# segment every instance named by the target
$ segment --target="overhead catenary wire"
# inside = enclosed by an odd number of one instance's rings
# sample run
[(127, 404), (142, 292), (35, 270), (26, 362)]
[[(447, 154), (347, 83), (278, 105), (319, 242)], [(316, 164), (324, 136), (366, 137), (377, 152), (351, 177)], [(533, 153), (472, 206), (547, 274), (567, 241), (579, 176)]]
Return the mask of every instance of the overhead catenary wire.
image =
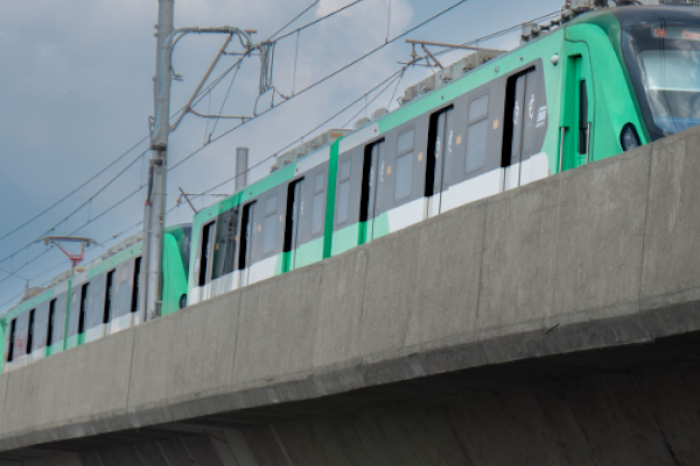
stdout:
[[(176, 169), (186, 162), (194, 157), (210, 144), (214, 143), (242, 127), (252, 121), (287, 103), (324, 83), (362, 61), (368, 58), (389, 45), (453, 10), (459, 6), (470, 0), (460, 0), (436, 14), (410, 28), (386, 42), (374, 48), (368, 52), (302, 89), (294, 95), (282, 101), (275, 106), (270, 107), (255, 115), (255, 117), (245, 121), (235, 126), (211, 139), (207, 144), (201, 146), (185, 157), (169, 167), (169, 171)], [(355, 2), (348, 5), (349, 6), (358, 3)]]
[[(338, 14), (360, 3), (365, 0), (355, 0), (355, 1), (306, 24), (284, 35), (273, 40), (274, 35), (278, 34), (281, 30), (278, 31), (267, 39), (257, 45), (274, 44), (292, 35), (297, 34), (306, 29), (312, 26), (329, 19)], [(198, 96), (195, 97), (190, 107), (194, 107), (218, 86), (221, 82), (227, 76), (246, 58), (250, 56), (254, 48), (251, 48), (242, 53), (238, 60), (228, 68), (208, 85), (202, 89)], [(176, 121), (180, 121), (185, 114), (181, 113), (189, 111), (188, 106), (185, 106), (177, 111), (172, 118), (178, 117)], [(261, 79), (267, 72), (264, 64), (261, 70)], [(180, 39), (179, 36), (176, 41)]]
[(269, 40), (273, 40), (278, 34), (282, 32), (288, 27), (299, 19), (314, 7), (320, 3), (320, 0), (314, 0), (311, 4), (304, 9), (298, 14), (275, 32), (270, 36)]
[[(292, 146), (323, 126), (363, 99), (374, 91), (369, 91), (361, 96), (348, 106), (308, 132), (304, 135), (271, 156), (267, 157), (248, 169), (249, 172), (268, 161), (274, 158), (278, 154)], [(395, 37), (385, 44), (386, 45), (399, 39), (419, 28), (431, 21), (443, 15), (448, 11), (458, 6), (468, 0), (464, 0), (457, 3), (401, 34)], [(484, 42), (516, 30), (520, 30), (521, 24), (466, 42), (465, 44), (470, 44), (478, 42)], [(405, 67), (380, 83), (377, 87), (396, 78), (397, 87), (395, 89), (390, 102), (393, 102), (401, 80), (405, 72)], [(336, 71), (309, 86), (299, 93), (307, 91), (343, 71)], [(340, 69), (343, 70), (348, 68), (362, 59), (374, 53), (384, 46), (380, 46)], [(174, 169), (205, 148), (201, 147), (182, 159), (170, 169)], [(205, 193), (219, 188), (234, 180), (235, 176), (221, 182), (210, 188)], [(214, 142), (239, 128), (242, 124), (233, 128), (213, 139), (209, 142)], [(540, 21), (548, 18), (558, 13), (557, 11), (530, 20), (530, 22)], [(380, 93), (366, 105), (371, 105), (381, 93)], [(256, 116), (262, 116), (273, 108), (271, 108)], [(447, 53), (450, 49), (446, 49), (443, 53)], [(364, 110), (365, 106), (360, 112)]]
[[(84, 223), (66, 235), (67, 236), (71, 236), (78, 232), (87, 226), (93, 223), (115, 209), (120, 205), (127, 201), (146, 188), (146, 186), (142, 186), (134, 190), (118, 201), (100, 213)], [(43, 256), (50, 250), (45, 248), (45, 250), (31, 258), (26, 260), (24, 264), (20, 265), (15, 271), (16, 272), (20, 271)], [(8, 280), (12, 276), (9, 275), (0, 279), (0, 284), (1, 284)]]
[[(118, 174), (114, 176), (96, 192), (80, 205), (67, 215), (37, 238), (29, 242), (11, 254), (0, 259), (0, 263), (4, 263), (19, 252), (26, 250), (32, 245), (41, 237), (53, 231), (66, 222), (85, 207), (90, 205), (94, 199), (102, 193), (118, 179), (139, 161), (148, 150), (148, 149), (141, 153), (122, 169)], [(12, 274), (18, 270), (12, 270)]]
[[(464, 3), (469, 0), (462, 0), (448, 8), (415, 26), (401, 34), (393, 38), (388, 42), (383, 45), (376, 48), (359, 58), (328, 75), (303, 89), (298, 95), (307, 92), (315, 87), (348, 69), (355, 64), (380, 50), (385, 46), (390, 44), (421, 27), (431, 21)], [(214, 138), (207, 144), (199, 148), (171, 168), (172, 169), (176, 168), (184, 162), (201, 151), (207, 145), (220, 139), (231, 133), (243, 125), (241, 124), (230, 129)], [(124, 199), (116, 203), (106, 211), (91, 219), (87, 222), (76, 229), (78, 231), (94, 221), (102, 217), (122, 203), (124, 202), (133, 196), (139, 191), (143, 189), (141, 186), (139, 189), (131, 193)], [(497, 37), (505, 33), (514, 31), (520, 25), (501, 31), (476, 40), (479, 41), (484, 41), (494, 37)], [(206, 94), (204, 91), (208, 91), (212, 87), (216, 85), (234, 68), (232, 67), (215, 82), (203, 89), (203, 94), (199, 98), (199, 102)], [(249, 171), (254, 169), (273, 158), (275, 155), (268, 157), (250, 168)], [(122, 232), (112, 236), (110, 240), (118, 237), (125, 232), (138, 226), (142, 223), (140, 221), (139, 223), (124, 230)], [(291, 32), (290, 34), (297, 32), (325, 18), (325, 17)], [(361, 0), (356, 1), (331, 14), (336, 14), (341, 10), (348, 8), (360, 2)], [(337, 114), (335, 116), (320, 125), (316, 128), (300, 138), (300, 140), (309, 134), (325, 124), (330, 120), (332, 120)], [(278, 107), (281, 103), (264, 111), (258, 116), (261, 116)], [(38, 257), (32, 259), (28, 259), (27, 263), (20, 267), (17, 271), (21, 270)], [(212, 190), (224, 185), (232, 180), (227, 180), (212, 188)], [(11, 277), (9, 276), (0, 280), (0, 284)], [(392, 78), (396, 79), (396, 73), (387, 79), (391, 80)], [(23, 249), (21, 249), (12, 254), (13, 257)], [(171, 212), (178, 206), (175, 206), (167, 212)], [(539, 18), (544, 18), (550, 15), (546, 15)], [(400, 84), (400, 79), (396, 81)], [(359, 100), (365, 97), (363, 95)], [(38, 256), (42, 256), (45, 252)], [(146, 140), (144, 139), (139, 144)], [(387, 81), (383, 81), (385, 84)], [(394, 97), (392, 96), (392, 102)], [(355, 105), (358, 102), (354, 102)], [(287, 37), (288, 35), (282, 36)], [(282, 102), (283, 104), (286, 100)], [(396, 91), (394, 93), (395, 96)]]
[(278, 42), (319, 23), (328, 19), (364, 1), (365, 0), (356, 0), (351, 3), (329, 13), (308, 23), (281, 36), (274, 40)]
[[(50, 211), (62, 202), (77, 192), (117, 163), (117, 162), (125, 157), (139, 145), (149, 139), (147, 135), (126, 152), (109, 164), (109, 165), (58, 201), (41, 212), (34, 217), (3, 236), (0, 240), (4, 239)], [(209, 94), (213, 88), (217, 86), (230, 72), (237, 69), (246, 55), (243, 55), (240, 59), (213, 82), (203, 90), (193, 105), (199, 102)], [(364, 0), (356, 0), (356, 1), (334, 11), (303, 26), (294, 31), (300, 31), (329, 18), (359, 3)], [(52, 231), (70, 218), (85, 205), (91, 205), (92, 200), (100, 193), (104, 191), (105, 187), (103, 188), (77, 209), (72, 212), (53, 227), (47, 230), (44, 234)], [(317, 4), (320, 0), (314, 2), (274, 34), (271, 38), (278, 34), (302, 16)], [(8, 256), (0, 260), (0, 264), (13, 257), (20, 252), (28, 249), (35, 241), (26, 244)], [(268, 43), (268, 52), (264, 58), (269, 65), (273, 57), (273, 46)], [(271, 73), (264, 72), (267, 77), (267, 82), (261, 80), (261, 88), (271, 86)], [(7, 272), (7, 276), (0, 280), (1, 283), (11, 276), (16, 276), (18, 269)], [(186, 106), (175, 112), (171, 119), (174, 119), (180, 113), (186, 111)], [(28, 261), (20, 267), (23, 268), (30, 263), (34, 260)], [(108, 182), (108, 185), (114, 182), (119, 175)], [(179, 41), (182, 36), (175, 38), (175, 42)], [(142, 153), (139, 158), (143, 156)]]
[[(93, 181), (129, 154), (137, 147), (148, 139), (147, 135), (125, 152), (110, 163), (97, 173), (57, 201), (20, 225), (0, 236), (0, 242), (30, 224), (56, 207)], [(276, 40), (281, 40), (293, 34), (297, 34), (307, 28), (331, 17), (361, 2), (363, 0), (357, 0), (286, 34)], [(240, 66), (242, 60), (239, 60), (223, 75), (205, 89), (197, 101), (198, 103), (216, 85), (232, 71)], [(513, 32), (520, 28), (520, 24), (480, 38), (474, 41), (471, 41), (466, 44), (487, 40)], [(271, 40), (278, 34), (320, 2), (318, 0), (313, 2), (299, 14), (271, 36)], [(540, 21), (556, 15), (561, 12), (557, 10), (529, 21), (533, 22)], [(442, 54), (448, 52), (449, 48), (437, 53)], [(5, 262), (7, 258), (0, 260), (0, 263)], [(207, 142), (212, 142), (210, 136)], [(25, 248), (20, 248), (17, 252), (21, 251)]]
[(0, 236), (0, 242), (13, 234), (19, 231), (56, 207), (76, 193), (89, 184), (115, 165), (148, 139), (147, 135), (126, 151), (111, 162), (105, 167), (89, 178), (80, 185), (40, 212), (16, 227)]
[[(288, 149), (296, 144), (333, 120), (351, 108), (364, 99), (369, 94), (371, 94), (383, 85), (389, 83), (373, 100), (382, 95), (388, 87), (392, 85), (394, 81), (400, 79), (405, 71), (405, 67), (400, 70), (393, 73), (379, 83), (346, 106), (342, 109), (313, 128), (300, 137), (280, 149), (271, 155), (265, 158), (247, 169), (246, 174), (263, 165), (267, 162), (277, 157), (277, 155)], [(233, 181), (239, 175), (235, 175), (205, 190), (202, 194), (207, 194)]]

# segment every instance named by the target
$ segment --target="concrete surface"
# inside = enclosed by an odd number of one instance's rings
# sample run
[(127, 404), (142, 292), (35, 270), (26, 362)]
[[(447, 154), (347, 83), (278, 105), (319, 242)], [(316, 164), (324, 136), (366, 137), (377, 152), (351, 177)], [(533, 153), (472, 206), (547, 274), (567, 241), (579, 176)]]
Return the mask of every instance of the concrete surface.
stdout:
[(63, 465), (68, 466), (326, 466), (393, 465), (461, 466), (539, 465), (543, 466), (694, 465), (700, 463), (700, 364), (594, 376), (570, 381), (471, 393), (438, 401), (411, 403), (356, 411), (348, 414), (316, 417), (234, 429), (213, 429), (200, 434), (60, 455), (49, 458), (19, 460), (23, 466)]
[[(165, 449), (177, 465), (180, 449), (210, 455), (212, 448), (202, 446), (204, 432), (221, 431), (229, 435), (215, 450), (220, 462), (222, 445), (237, 441), (245, 464), (343, 464), (351, 442), (362, 442), (364, 453), (353, 451), (351, 464), (397, 464), (406, 452), (385, 453), (379, 437), (403, 438), (426, 456), (443, 441), (454, 456), (442, 464), (527, 464), (578, 464), (572, 455), (587, 452), (592, 443), (613, 449), (641, 450), (664, 465), (668, 432), (681, 432), (678, 426), (665, 426), (657, 442), (643, 442), (646, 426), (664, 417), (650, 406), (640, 411), (639, 377), (606, 375), (606, 383), (581, 378), (697, 362), (700, 357), (700, 258), (697, 253), (697, 232), (700, 225), (700, 129), (695, 129), (646, 147), (460, 208), (332, 259), (248, 287), (0, 376), (0, 454), (0, 458), (41, 457), (61, 450), (99, 456), (102, 448), (144, 450), (143, 456)], [(502, 451), (502, 463), (481, 456), (480, 447), (535, 434), (566, 444), (555, 459), (540, 458), (536, 440), (523, 441), (519, 451)], [(422, 408), (423, 415), (380, 410), (382, 406), (439, 400), (459, 396), (459, 408), (449, 409), (450, 424)], [(456, 437), (418, 448), (425, 433), (409, 433), (412, 424), (433, 425), (436, 433), (462, 429)], [(605, 414), (640, 421), (607, 435), (600, 408), (611, 403)], [(303, 435), (323, 446), (323, 458), (296, 460), (305, 454)], [(531, 385), (556, 382), (568, 387), (565, 392), (540, 392)], [(695, 453), (686, 431), (677, 448), (692, 458)], [(514, 419), (519, 409), (532, 413), (533, 420)], [(551, 396), (551, 404), (538, 411), (533, 405)], [(550, 431), (567, 428), (566, 442)], [(364, 421), (368, 434), (351, 427)], [(272, 441), (286, 446), (278, 450), (266, 448)], [(386, 454), (389, 459), (365, 461)]]

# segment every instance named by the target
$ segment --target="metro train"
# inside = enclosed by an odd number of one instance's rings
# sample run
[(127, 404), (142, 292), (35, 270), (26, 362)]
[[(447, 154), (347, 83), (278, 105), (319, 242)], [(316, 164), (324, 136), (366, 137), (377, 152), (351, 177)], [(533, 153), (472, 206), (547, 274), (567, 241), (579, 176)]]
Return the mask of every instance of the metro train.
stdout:
[[(354, 130), (332, 130), (313, 141), (279, 157), (271, 175), (196, 214), (190, 226), (172, 227), (166, 235), (164, 261), (164, 315), (255, 282), (329, 258), (457, 207), (574, 168), (601, 160), (700, 124), (700, 10), (694, 7), (626, 7), (595, 10), (581, 15), (507, 53), (482, 49), (406, 90), (399, 109), (364, 122)], [(3, 356), (5, 371), (138, 324), (138, 282), (141, 244), (137, 238), (76, 274), (59, 277), (48, 287), (10, 310), (1, 323), (6, 343)]]

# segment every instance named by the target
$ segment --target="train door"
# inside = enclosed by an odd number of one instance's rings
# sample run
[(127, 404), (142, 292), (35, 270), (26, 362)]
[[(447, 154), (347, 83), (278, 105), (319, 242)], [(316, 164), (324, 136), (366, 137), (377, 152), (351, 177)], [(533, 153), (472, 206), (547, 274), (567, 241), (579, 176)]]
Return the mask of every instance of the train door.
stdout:
[(385, 169), (385, 144), (383, 140), (367, 146), (365, 148), (361, 194), (360, 213), (360, 224), (358, 244), (362, 244), (372, 239), (374, 235), (374, 228), (376, 213), (377, 200), (380, 187), (383, 181), (383, 172)]
[(246, 286), (250, 281), (250, 271), (252, 264), (252, 260), (254, 241), (255, 226), (258, 221), (256, 212), (257, 210), (257, 203), (254, 201), (244, 206), (243, 211), (241, 225), (241, 236), (239, 245), (238, 268), (240, 272), (240, 286)]
[(216, 220), (213, 220), (203, 225), (201, 232), (201, 237), (195, 269), (197, 287), (199, 288), (200, 300), (205, 300), (211, 298), (211, 283), (214, 258), (214, 251), (216, 239)]
[(538, 83), (534, 67), (512, 77), (508, 81), (506, 97), (506, 112), (502, 164), (504, 171), (504, 190), (515, 188), (526, 182), (522, 175), (523, 163), (541, 149), (537, 144), (537, 133), (535, 129), (537, 123), (538, 109), (537, 105)]
[(285, 227), (284, 246), (284, 260), (283, 271), (293, 270), (295, 267), (296, 255), (299, 244), (300, 222), (303, 211), (302, 187), (304, 186), (304, 178), (292, 181), (288, 186)]
[(454, 107), (449, 107), (431, 116), (430, 125), (428, 155), (428, 162), (426, 168), (426, 186), (427, 208), (426, 217), (432, 217), (440, 213), (442, 208), (442, 191), (447, 188), (446, 179), (447, 167), (454, 149)]
[(562, 113), (560, 155), (560, 171), (564, 171), (569, 169), (588, 164), (592, 159), (592, 136), (594, 108), (594, 101), (593, 82), (587, 44), (577, 43), (566, 43), (567, 54), (564, 87), (564, 99)]

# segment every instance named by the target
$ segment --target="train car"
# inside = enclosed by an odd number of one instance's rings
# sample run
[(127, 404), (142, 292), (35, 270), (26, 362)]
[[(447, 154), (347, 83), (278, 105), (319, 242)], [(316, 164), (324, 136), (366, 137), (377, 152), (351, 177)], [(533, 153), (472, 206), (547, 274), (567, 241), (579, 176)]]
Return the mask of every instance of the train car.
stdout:
[(700, 13), (694, 7), (627, 7), (590, 11), (508, 53), (483, 49), (406, 90), (401, 108), (372, 120), (315, 152), (297, 159), (279, 160), (280, 169), (249, 188), (198, 213), (194, 220), (188, 294), (190, 304), (337, 254), (459, 206), (565, 171), (599, 161), (700, 123), (700, 82), (695, 75), (700, 59)]
[[(138, 306), (138, 300), (142, 243), (138, 235), (128, 239), (111, 249), (99, 259), (79, 268), (77, 273), (67, 272), (55, 278), (48, 287), (29, 290), (24, 299), (4, 316), (2, 330), (5, 342), (4, 369), (10, 370), (125, 329), (137, 324), (141, 321)], [(162, 314), (169, 314), (184, 306), (187, 283), (190, 225), (181, 225), (168, 228), (165, 235), (163, 261), (164, 273)]]
[(188, 294), (189, 304), (194, 304), (251, 283), (319, 261), (329, 256), (331, 243), (330, 227), (333, 217), (334, 182), (329, 182), (336, 170), (337, 145), (331, 144), (346, 134), (347, 130), (331, 130), (313, 140), (281, 157), (271, 175), (228, 198), (197, 213), (193, 219)]

